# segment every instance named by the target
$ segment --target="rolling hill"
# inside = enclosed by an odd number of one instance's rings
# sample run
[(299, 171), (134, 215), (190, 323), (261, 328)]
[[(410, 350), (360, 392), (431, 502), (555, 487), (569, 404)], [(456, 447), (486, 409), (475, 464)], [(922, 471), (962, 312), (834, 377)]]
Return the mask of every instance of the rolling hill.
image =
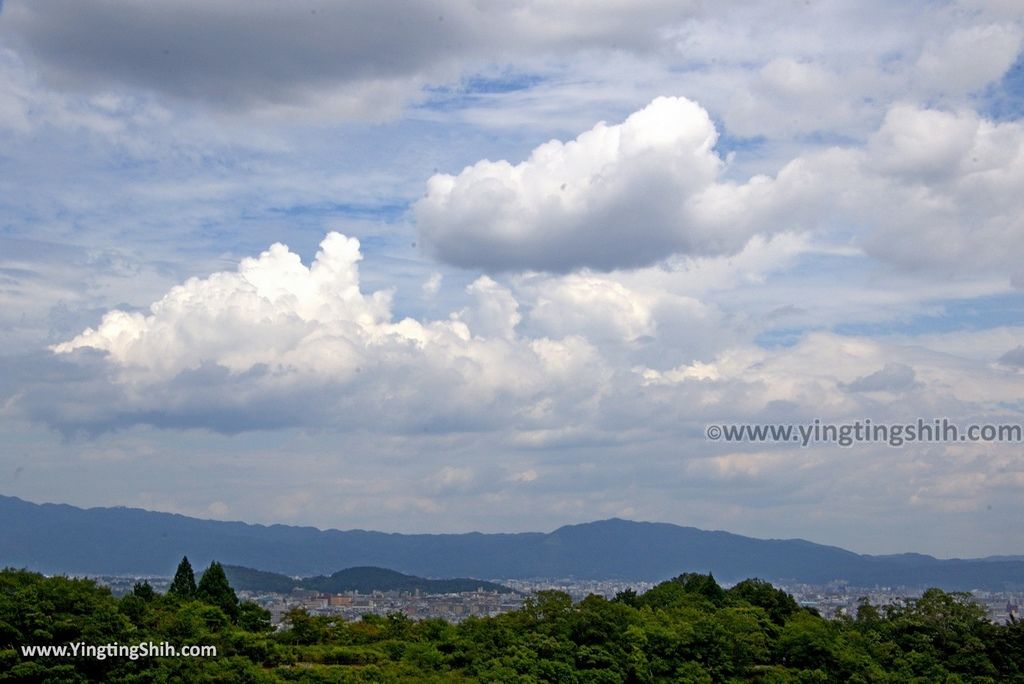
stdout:
[(431, 593), (436, 594), (470, 592), (478, 590), (513, 593), (510, 588), (491, 582), (468, 578), (428, 579), (405, 574), (379, 567), (356, 567), (344, 569), (327, 576), (320, 575), (311, 577), (292, 578), (286, 575), (226, 564), (223, 568), (233, 588), (241, 590), (287, 593), (296, 588), (334, 594), (351, 592), (370, 593), (377, 591), (391, 591)]

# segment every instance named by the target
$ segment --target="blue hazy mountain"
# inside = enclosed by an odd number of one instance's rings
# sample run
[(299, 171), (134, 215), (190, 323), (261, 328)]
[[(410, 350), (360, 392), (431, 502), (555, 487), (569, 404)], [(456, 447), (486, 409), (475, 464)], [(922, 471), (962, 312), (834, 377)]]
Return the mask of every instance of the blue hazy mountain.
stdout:
[(708, 531), (675, 525), (614, 519), (562, 527), (548, 533), (482, 534), (403, 534), (203, 520), (180, 515), (127, 508), (81, 508), (60, 504), (34, 504), (17, 498), (0, 496), (0, 565), (26, 568), (49, 573), (170, 575), (184, 554), (199, 568), (213, 560), (293, 576), (324, 575), (344, 567), (375, 566), (422, 577), (630, 579), (660, 581), (686, 571), (711, 572), (723, 582), (751, 577), (819, 583), (842, 579), (860, 586), (935, 586), (951, 589), (1024, 587), (1024, 561), (1012, 559), (941, 560), (921, 554), (871, 556), (797, 539), (757, 539), (720, 531)]

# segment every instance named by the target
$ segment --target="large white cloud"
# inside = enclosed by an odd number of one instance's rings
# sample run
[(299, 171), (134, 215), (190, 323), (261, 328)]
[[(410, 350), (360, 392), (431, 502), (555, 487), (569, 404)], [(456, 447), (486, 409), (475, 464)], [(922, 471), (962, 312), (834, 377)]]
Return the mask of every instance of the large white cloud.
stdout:
[(1014, 249), (1024, 238), (1024, 198), (1018, 190), (1024, 186), (1024, 126), (1019, 122), (994, 123), (971, 112), (939, 112), (911, 107), (897, 107), (890, 111), (881, 129), (868, 146), (868, 158), (851, 181), (861, 184), (860, 210), (871, 220), (875, 228), (866, 243), (871, 254), (909, 267), (937, 267), (949, 272), (996, 270), (1019, 279), (1022, 271)]
[(440, 173), (429, 179), (425, 196), (414, 206), (421, 235), (438, 257), (456, 265), (486, 269), (567, 271), (582, 267), (610, 270), (654, 263), (672, 255), (729, 255), (740, 251), (750, 238), (785, 231), (811, 231), (823, 238), (854, 243), (878, 259), (914, 269), (929, 268), (961, 273), (997, 272), (1020, 281), (1022, 272), (1013, 250), (1024, 237), (1024, 198), (1017, 190), (1024, 185), (1024, 128), (1019, 121), (993, 122), (971, 111), (947, 111), (902, 104), (893, 106), (864, 145), (839, 146), (803, 153), (782, 166), (774, 176), (756, 175), (740, 182), (723, 177), (724, 161), (715, 153), (716, 130), (706, 111), (687, 99), (660, 97), (618, 125), (599, 124), (569, 143), (552, 141), (538, 147), (521, 163), (481, 161), (454, 176)]
[(1024, 196), (1017, 190), (1024, 185), (1024, 126), (1021, 121), (995, 122), (969, 110), (946, 111), (899, 103), (888, 110), (880, 126), (862, 146), (836, 147), (829, 151), (802, 155), (788, 166), (801, 166), (805, 181), (792, 196), (774, 198), (787, 212), (809, 211), (807, 226), (826, 236), (844, 238), (863, 248), (869, 256), (908, 271), (928, 270), (944, 275), (991, 274), (1019, 283), (1023, 272), (1014, 251), (1024, 238)]
[(957, 28), (939, 40), (932, 40), (923, 50), (916, 62), (917, 79), (932, 90), (959, 93), (971, 92), (1001, 77), (1015, 60), (1021, 48), (1022, 32), (1019, 26), (1007, 23), (993, 23)]
[(215, 413), (218, 402), (241, 413), (253, 409), (246, 429), (258, 428), (268, 406), (283, 400), (291, 404), (285, 411), (310, 412), (286, 419), (291, 423), (357, 425), (376, 416), (388, 431), (435, 422), (456, 430), (500, 423), (546, 425), (559, 401), (567, 401), (580, 410), (601, 394), (604, 378), (594, 349), (580, 337), (520, 339), (514, 329), (519, 320), (515, 299), (492, 280), (483, 277), (468, 288), (475, 304), (445, 320), (422, 323), (410, 318), (392, 321), (388, 292), (361, 293), (357, 265), (360, 256), (358, 240), (333, 233), (327, 236), (309, 268), (284, 245), (276, 244), (257, 258), (244, 259), (235, 272), (222, 272), (176, 285), (146, 313), (115, 310), (106, 314), (99, 325), (52, 349), (62, 355), (85, 349), (101, 350), (114, 370), (114, 384), (124, 395), (109, 409), (136, 415), (187, 409), (192, 416), (199, 404)]
[(601, 123), (568, 143), (553, 140), (534, 149), (529, 158), (520, 163), (481, 161), (454, 176), (439, 173), (428, 180), (426, 195), (414, 205), (420, 233), (441, 259), (461, 266), (500, 270), (510, 269), (564, 271), (583, 266), (604, 269), (645, 265), (676, 252), (698, 255), (736, 253), (752, 235), (752, 228), (770, 230), (773, 226), (753, 225), (743, 216), (748, 204), (762, 203), (770, 180), (759, 176), (740, 186), (718, 180), (726, 165), (713, 149), (719, 136), (706, 110), (686, 98), (660, 97), (615, 126)]

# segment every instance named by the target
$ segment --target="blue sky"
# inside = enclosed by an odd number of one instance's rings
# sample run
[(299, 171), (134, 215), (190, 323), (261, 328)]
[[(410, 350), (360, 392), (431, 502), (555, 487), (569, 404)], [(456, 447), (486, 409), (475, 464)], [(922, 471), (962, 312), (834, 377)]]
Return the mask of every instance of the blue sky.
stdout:
[(736, 5), (650, 1), (402, 4), (215, 0), (177, 5), (14, 0), (0, 4), (0, 492), (38, 501), (137, 506), (212, 518), (396, 531), (539, 530), (611, 516), (664, 521), (767, 537), (802, 537), (866, 552), (922, 551), (948, 557), (1023, 552), (1024, 470), (1020, 444), (811, 446), (707, 443), (703, 427), (712, 423), (933, 419), (1024, 423), (1024, 273), (1018, 251), (1024, 240), (1024, 12), (1013, 2), (776, 2)]

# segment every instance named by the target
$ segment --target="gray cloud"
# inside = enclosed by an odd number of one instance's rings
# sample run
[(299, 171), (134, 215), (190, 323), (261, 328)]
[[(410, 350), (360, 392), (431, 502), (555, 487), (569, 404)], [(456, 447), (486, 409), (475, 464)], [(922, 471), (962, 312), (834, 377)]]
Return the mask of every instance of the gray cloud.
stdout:
[(901, 392), (919, 387), (914, 369), (906, 364), (898, 363), (886, 363), (883, 368), (868, 375), (860, 377), (849, 383), (839, 383), (845, 391), (858, 393), (865, 392)]
[(406, 91), (422, 78), (446, 79), (458, 74), (462, 60), (502, 61), (510, 55), (541, 49), (576, 49), (602, 45), (647, 50), (659, 28), (688, 15), (686, 4), (661, 1), (588, 7), (584, 14), (556, 3), (480, 3), (452, 0), (431, 3), (367, 0), (339, 3), (310, 0), (282, 3), (266, 0), (215, 0), (166, 3), (140, 3), (122, 0), (82, 4), (71, 0), (5, 3), (0, 21), (0, 36), (42, 66), (46, 74), (63, 85), (95, 87), (123, 84), (236, 108), (265, 104), (295, 104), (316, 92), (367, 87), (378, 93), (397, 88)]
[(285, 101), (298, 96), (305, 88), (333, 83), (413, 74), (458, 49), (470, 35), (461, 15), (440, 9), (421, 3), (408, 3), (399, 11), (385, 3), (358, 3), (193, 2), (169, 4), (158, 3), (110, 2), (82, 4), (68, 0), (51, 0), (35, 3), (10, 3), (4, 7), (4, 36), (43, 65), (49, 74), (65, 83), (106, 84), (120, 82), (186, 97), (244, 106), (253, 100)]
[(1011, 350), (1002, 355), (999, 359), (999, 363), (1007, 366), (1011, 366), (1019, 368), (1024, 368), (1024, 344)]

